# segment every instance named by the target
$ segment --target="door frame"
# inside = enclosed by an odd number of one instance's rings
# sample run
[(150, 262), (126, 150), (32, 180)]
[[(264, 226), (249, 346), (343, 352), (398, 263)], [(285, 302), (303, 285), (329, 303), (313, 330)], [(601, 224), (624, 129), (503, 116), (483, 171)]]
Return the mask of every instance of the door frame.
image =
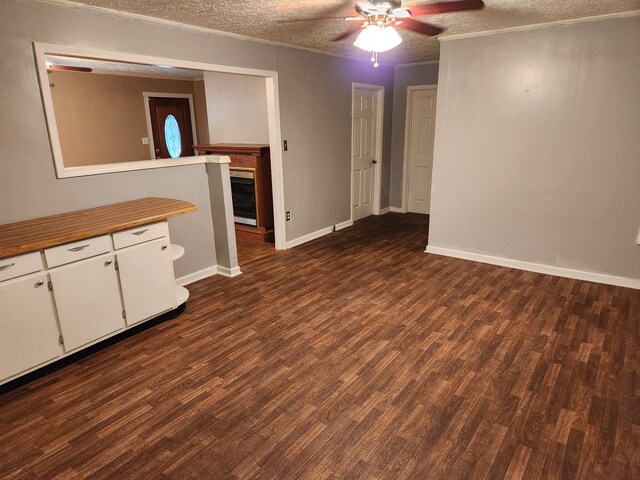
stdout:
[(409, 149), (408, 149), (411, 131), (410, 126), (411, 113), (412, 109), (412, 104), (411, 100), (413, 92), (423, 90), (436, 90), (437, 95), (437, 84), (429, 84), (427, 85), (416, 85), (407, 87), (405, 123), (404, 129), (405, 128), (403, 160), (403, 171), (402, 194), (402, 213), (408, 213), (408, 199), (409, 169)]
[(149, 105), (149, 97), (168, 98), (188, 98), (189, 103), (191, 122), (191, 127), (194, 145), (198, 145), (195, 118), (194, 109), (193, 94), (185, 93), (172, 93), (150, 92), (143, 91), (143, 97), (149, 142), (150, 151), (152, 160), (155, 159), (155, 146), (153, 137), (152, 124)]
[(351, 130), (350, 167), (350, 195), (349, 199), (350, 211), (350, 222), (353, 223), (353, 206), (352, 202), (353, 196), (353, 101), (356, 89), (362, 89), (376, 91), (376, 98), (377, 102), (376, 109), (376, 144), (375, 159), (377, 162), (374, 168), (375, 176), (373, 202), (373, 215), (380, 215), (381, 206), (381, 192), (382, 184), (381, 179), (383, 150), (384, 114), (384, 106), (385, 86), (381, 85), (352, 82), (351, 111), (351, 119), (350, 126)]

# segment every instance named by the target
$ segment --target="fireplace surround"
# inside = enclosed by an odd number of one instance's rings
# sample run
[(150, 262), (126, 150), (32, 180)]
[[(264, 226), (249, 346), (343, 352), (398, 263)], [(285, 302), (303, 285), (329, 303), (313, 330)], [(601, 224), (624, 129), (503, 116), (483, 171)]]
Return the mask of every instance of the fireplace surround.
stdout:
[(274, 238), (273, 227), (273, 205), (271, 181), (270, 150), (268, 145), (244, 144), (213, 144), (211, 145), (194, 145), (194, 149), (200, 154), (225, 155), (230, 157), (230, 172), (236, 236), (244, 238), (272, 242)]

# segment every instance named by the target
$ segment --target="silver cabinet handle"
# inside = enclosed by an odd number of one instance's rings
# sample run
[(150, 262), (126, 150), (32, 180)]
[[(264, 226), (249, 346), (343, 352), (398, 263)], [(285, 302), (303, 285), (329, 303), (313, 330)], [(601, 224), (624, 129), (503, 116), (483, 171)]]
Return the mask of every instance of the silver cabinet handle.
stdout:
[(67, 249), (70, 252), (77, 252), (82, 250), (90, 246), (90, 244), (87, 244), (83, 245)]
[(148, 229), (142, 229), (144, 230), (140, 230), (135, 232), (131, 232), (132, 235), (140, 235), (148, 231)]
[(104, 266), (107, 267), (112, 264), (112, 260), (108, 260), (104, 262)]
[(11, 267), (15, 265), (15, 262), (11, 262), (13, 263), (7, 264), (0, 266), (0, 271), (2, 271)]
[(34, 285), (35, 289), (36, 288), (40, 287), (44, 285), (44, 281), (42, 280), (37, 281)]
[(163, 245), (161, 248), (162, 252), (163, 251), (167, 249), (167, 245)]

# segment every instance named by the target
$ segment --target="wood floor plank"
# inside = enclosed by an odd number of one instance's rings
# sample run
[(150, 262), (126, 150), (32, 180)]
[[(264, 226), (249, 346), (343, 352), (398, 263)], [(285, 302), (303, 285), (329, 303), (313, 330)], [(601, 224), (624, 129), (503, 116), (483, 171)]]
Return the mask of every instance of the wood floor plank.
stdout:
[(424, 253), (428, 230), (427, 216), (389, 214), (362, 220), (352, 227), (284, 252), (252, 247), (243, 250), (241, 277), (213, 277), (190, 285), (191, 297), (184, 313), (0, 397), (0, 478), (94, 478), (337, 479), (342, 478), (395, 479), (452, 479), (640, 478), (640, 291), (537, 274)]

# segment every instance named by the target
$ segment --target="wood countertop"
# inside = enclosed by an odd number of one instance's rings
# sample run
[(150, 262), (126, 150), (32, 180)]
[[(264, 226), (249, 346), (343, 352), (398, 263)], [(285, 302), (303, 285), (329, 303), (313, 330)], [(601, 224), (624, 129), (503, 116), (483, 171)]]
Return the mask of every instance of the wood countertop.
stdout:
[(150, 197), (119, 203), (9, 224), (0, 225), (0, 259), (47, 248), (83, 239), (106, 234), (196, 211), (197, 207), (191, 203), (179, 200)]

